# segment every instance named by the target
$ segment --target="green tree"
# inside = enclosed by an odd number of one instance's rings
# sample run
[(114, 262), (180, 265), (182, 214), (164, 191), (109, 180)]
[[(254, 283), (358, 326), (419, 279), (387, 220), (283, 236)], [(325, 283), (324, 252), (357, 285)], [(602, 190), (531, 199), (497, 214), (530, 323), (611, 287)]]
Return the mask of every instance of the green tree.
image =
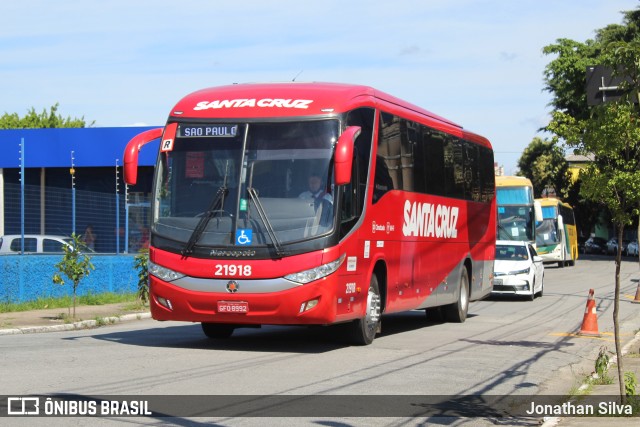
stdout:
[(563, 38), (543, 48), (543, 54), (556, 57), (544, 69), (544, 90), (549, 92), (553, 96), (550, 105), (557, 111), (562, 111), (574, 118), (581, 119), (587, 119), (590, 115), (590, 109), (586, 101), (585, 82), (586, 78), (585, 71), (588, 66), (603, 65), (607, 62), (603, 51), (609, 44), (618, 42), (627, 43), (640, 39), (640, 8), (635, 10), (622, 12), (623, 18), (623, 24), (612, 24), (596, 30), (594, 39), (588, 39), (584, 43)]
[(566, 198), (569, 193), (571, 182), (571, 177), (568, 168), (568, 164), (565, 159), (563, 150), (552, 141), (535, 137), (526, 148), (518, 161), (519, 175), (525, 176), (531, 180), (534, 188), (534, 196), (538, 198), (542, 196), (543, 191), (547, 188), (553, 188), (559, 198)]
[(148, 268), (149, 250), (145, 248), (146, 249), (140, 249), (138, 254), (134, 258), (134, 267), (138, 273), (137, 296), (140, 302), (146, 304), (149, 300), (149, 287)]
[[(57, 113), (59, 104), (57, 103), (51, 107), (49, 111), (45, 109), (39, 115), (33, 106), (24, 117), (20, 117), (17, 113), (4, 113), (0, 118), (0, 129), (22, 129), (45, 128), (83, 128), (87, 126), (84, 117), (80, 118), (63, 117)], [(92, 126), (95, 122), (91, 122), (88, 126)]]
[(73, 233), (71, 234), (72, 241), (70, 246), (63, 246), (64, 255), (61, 261), (55, 265), (59, 273), (55, 273), (52, 280), (55, 284), (64, 285), (65, 281), (62, 276), (63, 275), (69, 279), (73, 287), (73, 319), (76, 319), (76, 303), (77, 289), (82, 279), (90, 274), (95, 268), (91, 261), (91, 257), (81, 252), (84, 247), (80, 236)]
[(608, 209), (618, 233), (618, 249), (615, 260), (614, 331), (620, 383), (620, 394), (624, 404), (625, 399), (623, 383), (621, 350), (618, 321), (620, 288), (620, 271), (623, 234), (625, 226), (631, 224), (633, 219), (638, 216), (640, 199), (640, 112), (636, 104), (626, 101), (604, 104), (594, 107), (588, 119), (578, 119), (560, 111), (554, 112), (549, 128), (556, 135), (564, 139), (568, 145), (576, 148), (578, 152), (594, 154), (596, 160), (583, 171), (581, 193), (590, 200), (598, 201)]
[(618, 365), (620, 397), (623, 404), (627, 401), (623, 381), (623, 363), (619, 332), (620, 263), (624, 228), (638, 216), (640, 200), (640, 110), (629, 95), (620, 100), (593, 107), (587, 106), (584, 88), (584, 76), (580, 76), (579, 69), (585, 71), (587, 65), (604, 65), (630, 80), (622, 86), (629, 94), (640, 93), (640, 8), (634, 11), (624, 12), (624, 25), (610, 25), (596, 32), (596, 38), (583, 44), (565, 39), (545, 48), (544, 53), (558, 55), (545, 69), (546, 89), (554, 94), (552, 119), (547, 128), (557, 139), (561, 139), (578, 154), (592, 154), (595, 160), (581, 173), (582, 184), (580, 192), (585, 198), (598, 202), (609, 211), (618, 233), (618, 251), (616, 255), (614, 309), (613, 313), (615, 342)]

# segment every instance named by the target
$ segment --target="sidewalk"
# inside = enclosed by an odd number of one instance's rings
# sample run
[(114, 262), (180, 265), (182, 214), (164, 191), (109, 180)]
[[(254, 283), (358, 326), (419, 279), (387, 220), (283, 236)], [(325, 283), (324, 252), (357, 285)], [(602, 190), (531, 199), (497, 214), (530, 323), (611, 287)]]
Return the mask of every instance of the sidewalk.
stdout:
[[(633, 416), (581, 416), (572, 417), (568, 416), (546, 417), (542, 427), (574, 427), (625, 426), (638, 425), (640, 421), (640, 379), (640, 331), (636, 331), (635, 335), (626, 340), (622, 337), (622, 366), (623, 372), (634, 372), (638, 382), (635, 399), (639, 399), (636, 405), (636, 411)], [(615, 353), (610, 355), (607, 374), (614, 379), (611, 384), (597, 385), (588, 385), (585, 381), (577, 392), (581, 394), (581, 389), (587, 389), (583, 392), (587, 399), (590, 396), (607, 399), (609, 396), (619, 404), (620, 396), (616, 358)], [(589, 362), (595, 371), (595, 359)], [(581, 396), (577, 396), (573, 401), (579, 402)], [(613, 345), (610, 351), (616, 352)], [(568, 388), (565, 393), (569, 394)]]
[(0, 335), (35, 333), (91, 328), (124, 321), (136, 320), (144, 318), (150, 318), (149, 308), (137, 309), (132, 309), (132, 303), (116, 303), (118, 304), (94, 305), (82, 305), (76, 306), (76, 322), (70, 322), (68, 314), (69, 308), (61, 308), (37, 310), (18, 312), (0, 313)]

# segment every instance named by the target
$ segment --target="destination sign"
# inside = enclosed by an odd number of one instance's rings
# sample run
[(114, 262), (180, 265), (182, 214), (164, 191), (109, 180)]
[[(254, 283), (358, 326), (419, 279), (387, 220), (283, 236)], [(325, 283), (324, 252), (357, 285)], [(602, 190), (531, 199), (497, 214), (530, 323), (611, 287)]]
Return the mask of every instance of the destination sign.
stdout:
[(238, 125), (219, 124), (215, 125), (183, 125), (185, 124), (179, 126), (178, 135), (180, 137), (233, 137), (237, 136), (238, 130)]

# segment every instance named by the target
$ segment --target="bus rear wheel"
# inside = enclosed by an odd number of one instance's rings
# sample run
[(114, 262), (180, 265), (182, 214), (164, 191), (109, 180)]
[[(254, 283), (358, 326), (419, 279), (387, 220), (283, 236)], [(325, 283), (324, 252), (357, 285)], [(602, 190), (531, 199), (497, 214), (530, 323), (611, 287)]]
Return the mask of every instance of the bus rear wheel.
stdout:
[(349, 324), (349, 335), (350, 341), (357, 345), (367, 345), (371, 344), (380, 328), (381, 316), (381, 299), (377, 277), (373, 275), (370, 282), (367, 299), (365, 315), (361, 318), (356, 320)]
[(233, 325), (213, 323), (208, 323), (202, 322), (201, 326), (204, 333), (208, 338), (213, 339), (225, 339), (231, 337), (235, 329)]
[(448, 321), (458, 323), (463, 323), (466, 319), (468, 311), (469, 301), (469, 280), (467, 270), (463, 266), (460, 278), (459, 291), (457, 301), (454, 303), (444, 307), (444, 313)]

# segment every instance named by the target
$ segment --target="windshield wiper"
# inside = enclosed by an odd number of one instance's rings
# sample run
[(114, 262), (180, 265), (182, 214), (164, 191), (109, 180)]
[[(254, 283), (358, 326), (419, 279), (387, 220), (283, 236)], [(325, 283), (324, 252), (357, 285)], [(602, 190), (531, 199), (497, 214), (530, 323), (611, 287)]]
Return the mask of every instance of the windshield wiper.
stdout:
[(252, 200), (261, 219), (269, 235), (275, 249), (277, 256), (281, 258), (285, 256), (286, 252), (282, 248), (282, 246), (277, 237), (274, 230), (272, 225), (269, 220), (264, 210), (264, 208), (259, 198), (256, 190), (252, 187), (247, 187), (247, 191)]
[[(224, 198), (228, 192), (227, 181), (229, 169), (229, 160), (227, 160), (225, 166), (225, 172), (223, 184), (218, 190), (207, 211), (205, 211), (199, 221), (191, 235), (187, 243), (181, 252), (183, 257), (187, 257), (194, 252), (193, 250), (197, 242), (206, 228), (210, 220), (214, 217), (216, 213), (222, 211), (224, 208)], [(217, 208), (220, 203), (220, 209)]]
[(228, 191), (227, 185), (223, 185), (218, 190), (207, 211), (206, 210), (192, 233), (188, 242), (181, 252), (183, 257), (187, 257), (192, 253), (194, 247), (210, 221), (220, 209), (218, 209), (218, 204), (222, 209), (222, 202)]

